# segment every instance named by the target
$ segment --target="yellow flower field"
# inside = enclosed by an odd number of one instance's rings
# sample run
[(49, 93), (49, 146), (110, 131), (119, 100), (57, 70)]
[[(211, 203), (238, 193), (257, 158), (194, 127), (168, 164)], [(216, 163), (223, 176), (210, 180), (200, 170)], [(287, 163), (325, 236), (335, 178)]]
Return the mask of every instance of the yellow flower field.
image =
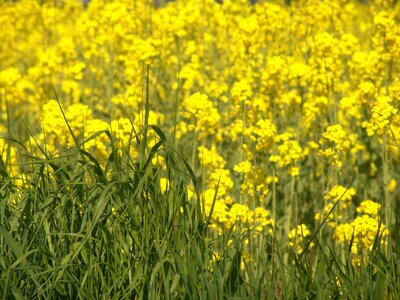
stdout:
[[(245, 282), (251, 278), (248, 268), (256, 268), (262, 260), (257, 261), (264, 239), (279, 242), (282, 252), (281, 259), (284, 265), (294, 264), (305, 255), (316, 264), (323, 253), (321, 239), (337, 254), (336, 261), (362, 269), (372, 265), (376, 248), (388, 257), (399, 244), (397, 237), (400, 209), (400, 5), (390, 0), (365, 1), (339, 0), (257, 1), (254, 5), (245, 0), (180, 0), (155, 4), (149, 0), (92, 0), (86, 4), (79, 0), (0, 1), (0, 179), (4, 184), (9, 178), (17, 191), (1, 199), (13, 213), (20, 214), (24, 207), (25, 189), (29, 189), (38, 171), (32, 169), (35, 159), (49, 162), (41, 172), (50, 174), (49, 183), (37, 182), (35, 186), (58, 185), (58, 171), (50, 164), (69, 157), (68, 151), (79, 149), (107, 183), (118, 182), (137, 173), (129, 167), (123, 176), (110, 166), (115, 156), (124, 157), (143, 166), (143, 155), (150, 155), (147, 163), (155, 170), (160, 192), (166, 194), (178, 185), (171, 177), (169, 169), (170, 158), (163, 149), (175, 149), (193, 169), (192, 183), (187, 183), (184, 189), (188, 202), (200, 206), (210, 241), (215, 241), (212, 255), (207, 261), (210, 272), (223, 263), (233, 245), (241, 245), (239, 259)], [(83, 184), (96, 185), (94, 177), (84, 175), (78, 180)], [(169, 288), (172, 294), (182, 281), (175, 275)], [(113, 216), (125, 212), (124, 207), (112, 204)], [(275, 281), (274, 297), (283, 297), (278, 286), (285, 281)], [(388, 286), (384, 297), (395, 299), (397, 294)], [(339, 280), (335, 286), (343, 292), (346, 280)], [(86, 203), (80, 203), (80, 214), (85, 216)], [(59, 195), (73, 192), (66, 183), (66, 189)], [(188, 209), (182, 206), (178, 214), (186, 214)], [(127, 245), (121, 257), (131, 251)], [(160, 135), (159, 130), (165, 132), (166, 140)]]

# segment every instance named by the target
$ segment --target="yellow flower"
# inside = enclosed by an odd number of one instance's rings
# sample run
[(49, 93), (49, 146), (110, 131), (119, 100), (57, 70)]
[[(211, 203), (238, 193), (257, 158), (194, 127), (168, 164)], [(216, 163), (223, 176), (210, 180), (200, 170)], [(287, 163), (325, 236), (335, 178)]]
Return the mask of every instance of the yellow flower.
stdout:
[(379, 213), (381, 208), (381, 204), (378, 203), (368, 199), (369, 200), (365, 200), (362, 202), (360, 204), (356, 209), (358, 213), (366, 214), (372, 217), (377, 218), (378, 218)]
[(353, 260), (353, 264), (359, 264), (367, 263), (369, 257), (368, 253), (372, 250), (376, 237), (381, 245), (385, 246), (386, 242), (386, 238), (389, 234), (389, 232), (385, 225), (378, 220), (367, 215), (359, 216), (350, 223), (342, 224), (336, 227), (335, 238), (341, 243), (348, 245), (351, 243), (351, 251), (354, 255)]
[(269, 120), (267, 119), (263, 119), (265, 120), (259, 120), (256, 124), (256, 125), (253, 129), (253, 134), (251, 137), (256, 143), (256, 150), (261, 151), (263, 151), (268, 150), (273, 141), (276, 134), (276, 128), (274, 124)]
[[(303, 251), (308, 241), (307, 237), (311, 236), (311, 232), (305, 224), (300, 224), (302, 225), (299, 225), (293, 229), (288, 233), (288, 245), (291, 247), (299, 254)], [(312, 247), (315, 245), (311, 241), (310, 246)]]
[(233, 168), (234, 171), (240, 173), (249, 173), (252, 169), (252, 165), (250, 161), (246, 160), (239, 163)]

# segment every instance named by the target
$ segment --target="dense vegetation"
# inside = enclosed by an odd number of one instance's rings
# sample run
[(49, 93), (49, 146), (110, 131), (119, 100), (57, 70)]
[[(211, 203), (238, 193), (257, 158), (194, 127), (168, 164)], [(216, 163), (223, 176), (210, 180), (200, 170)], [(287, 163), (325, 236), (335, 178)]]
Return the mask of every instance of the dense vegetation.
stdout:
[(339, 0), (259, 1), (253, 5), (246, 1), (182, 0), (154, 5), (152, 1), (118, 1), (92, 0), (87, 5), (78, 0), (50, 1), (0, 1), (0, 230), (0, 295), (4, 299), (60, 298), (105, 299), (113, 298), (274, 299), (309, 298), (400, 299), (400, 251), (399, 247), (400, 185), (400, 5), (391, 1), (360, 2)]

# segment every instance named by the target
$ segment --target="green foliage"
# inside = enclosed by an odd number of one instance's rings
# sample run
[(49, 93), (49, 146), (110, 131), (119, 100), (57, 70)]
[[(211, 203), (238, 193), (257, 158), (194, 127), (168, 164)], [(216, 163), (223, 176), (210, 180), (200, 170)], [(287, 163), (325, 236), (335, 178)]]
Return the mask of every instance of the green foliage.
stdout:
[[(167, 299), (178, 298), (192, 299), (333, 298), (357, 299), (383, 296), (395, 299), (399, 294), (399, 261), (399, 246), (395, 241), (385, 254), (375, 241), (369, 265), (353, 266), (351, 260), (338, 257), (335, 247), (321, 235), (322, 225), (311, 238), (317, 247), (305, 249), (302, 253), (290, 252), (288, 259), (283, 258), (288, 249), (279, 237), (259, 234), (254, 245), (249, 247), (251, 259), (246, 258), (243, 244), (246, 234), (236, 234), (231, 230), (222, 235), (215, 236), (206, 226), (210, 216), (202, 213), (198, 194), (195, 201), (189, 199), (187, 187), (191, 184), (197, 185), (196, 178), (188, 163), (171, 146), (167, 137), (159, 127), (144, 124), (144, 129), (132, 135), (142, 151), (136, 160), (129, 156), (129, 151), (114, 147), (103, 167), (92, 155), (84, 150), (84, 142), (62, 152), (56, 157), (37, 158), (26, 154), (26, 166), (30, 171), (29, 180), (19, 185), (3, 171), (0, 189), (1, 196), (0, 235), (0, 285), (2, 299), (47, 298), (80, 298), (84, 299), (135, 298)], [(159, 141), (151, 148), (143, 144), (148, 131), (153, 131)], [(166, 161), (161, 165), (152, 164), (152, 158), (157, 154), (162, 154)], [(160, 185), (161, 174), (167, 174), (168, 184), (164, 191)], [(103, 134), (113, 143), (112, 133), (106, 131), (95, 134), (91, 139)]]

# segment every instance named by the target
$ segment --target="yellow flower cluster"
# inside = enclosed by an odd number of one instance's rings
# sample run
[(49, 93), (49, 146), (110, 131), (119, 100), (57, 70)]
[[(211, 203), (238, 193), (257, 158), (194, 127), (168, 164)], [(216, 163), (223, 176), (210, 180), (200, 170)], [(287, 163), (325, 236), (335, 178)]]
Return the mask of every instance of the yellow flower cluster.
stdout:
[(204, 139), (205, 137), (215, 135), (219, 126), (220, 116), (217, 110), (213, 105), (212, 101), (204, 94), (199, 93), (195, 93), (187, 98), (182, 102), (183, 111), (182, 116), (185, 121), (180, 122), (180, 127), (182, 131), (181, 135), (189, 131), (194, 131), (198, 133), (198, 139)]
[(363, 145), (357, 141), (357, 135), (347, 133), (341, 125), (329, 125), (326, 129), (321, 138), (319, 142), (321, 145), (321, 150), (318, 151), (318, 155), (322, 157), (327, 158), (329, 165), (332, 165), (340, 169), (343, 165), (344, 157), (348, 155), (353, 157), (358, 151), (363, 149)]
[(361, 214), (365, 214), (370, 216), (373, 217), (378, 218), (381, 207), (381, 204), (368, 199), (369, 200), (365, 200), (362, 202), (360, 204), (357, 208), (356, 211)]
[(274, 222), (271, 218), (269, 210), (261, 206), (251, 209), (247, 203), (235, 203), (234, 199), (230, 196), (234, 185), (229, 169), (225, 169), (226, 162), (216, 151), (216, 147), (207, 148), (201, 145), (198, 149), (199, 160), (201, 164), (203, 171), (207, 173), (204, 177), (207, 189), (202, 193), (202, 198), (204, 205), (204, 209), (206, 216), (211, 216), (211, 221), (210, 228), (214, 229), (219, 235), (233, 229), (243, 233), (247, 231), (254, 231), (272, 233)]
[(398, 109), (393, 106), (393, 101), (391, 97), (386, 96), (382, 96), (377, 98), (376, 102), (372, 106), (371, 118), (367, 121), (363, 121), (363, 127), (365, 127), (369, 136), (375, 135), (381, 137), (392, 127), (398, 127), (400, 124), (400, 118), (398, 113)]
[(339, 225), (346, 216), (345, 214), (347, 210), (351, 205), (351, 200), (355, 195), (357, 191), (353, 188), (347, 188), (340, 185), (336, 185), (329, 190), (325, 195), (324, 199), (325, 201), (325, 206), (323, 210), (323, 214), (318, 213), (314, 216), (316, 220), (321, 220), (326, 219), (327, 224), (331, 227), (335, 227), (339, 222)]
[(351, 245), (351, 251), (354, 256), (352, 258), (352, 263), (356, 265), (366, 264), (369, 260), (369, 254), (375, 243), (379, 243), (384, 246), (386, 245), (386, 239), (389, 233), (388, 229), (386, 227), (381, 221), (378, 216), (380, 209), (380, 204), (372, 201), (373, 200), (364, 200), (357, 209), (357, 211), (360, 215), (355, 218), (351, 223), (340, 224), (336, 229), (335, 236), (338, 241), (347, 245)]
[(259, 151), (267, 151), (270, 147), (271, 144), (274, 140), (274, 138), (276, 134), (276, 127), (270, 120), (266, 119), (264, 120), (259, 120), (256, 124), (253, 129), (253, 133), (252, 138), (256, 143), (256, 150)]
[[(308, 242), (308, 241), (307, 237), (311, 237), (311, 233), (307, 226), (308, 225), (302, 224), (296, 227), (289, 232), (288, 237), (289, 241), (288, 242), (289, 247), (293, 248), (296, 252), (296, 253), (300, 254), (304, 249)], [(311, 242), (309, 246), (309, 247), (313, 247), (315, 243)]]
[(265, 171), (259, 166), (254, 166), (247, 160), (241, 162), (234, 167), (234, 171), (242, 175), (241, 194), (243, 195), (247, 195), (247, 202), (251, 203), (255, 203), (259, 202), (264, 203), (267, 196), (269, 192), (269, 187), (271, 183), (278, 182), (278, 177), (270, 175), (266, 175)]
[(296, 164), (303, 158), (304, 154), (302, 149), (300, 146), (298, 141), (292, 140), (291, 134), (287, 133), (276, 136), (275, 141), (280, 144), (277, 146), (277, 150), (278, 154), (272, 155), (270, 156), (269, 160), (276, 163), (280, 167), (287, 168), (291, 176), (299, 176), (299, 168)]

